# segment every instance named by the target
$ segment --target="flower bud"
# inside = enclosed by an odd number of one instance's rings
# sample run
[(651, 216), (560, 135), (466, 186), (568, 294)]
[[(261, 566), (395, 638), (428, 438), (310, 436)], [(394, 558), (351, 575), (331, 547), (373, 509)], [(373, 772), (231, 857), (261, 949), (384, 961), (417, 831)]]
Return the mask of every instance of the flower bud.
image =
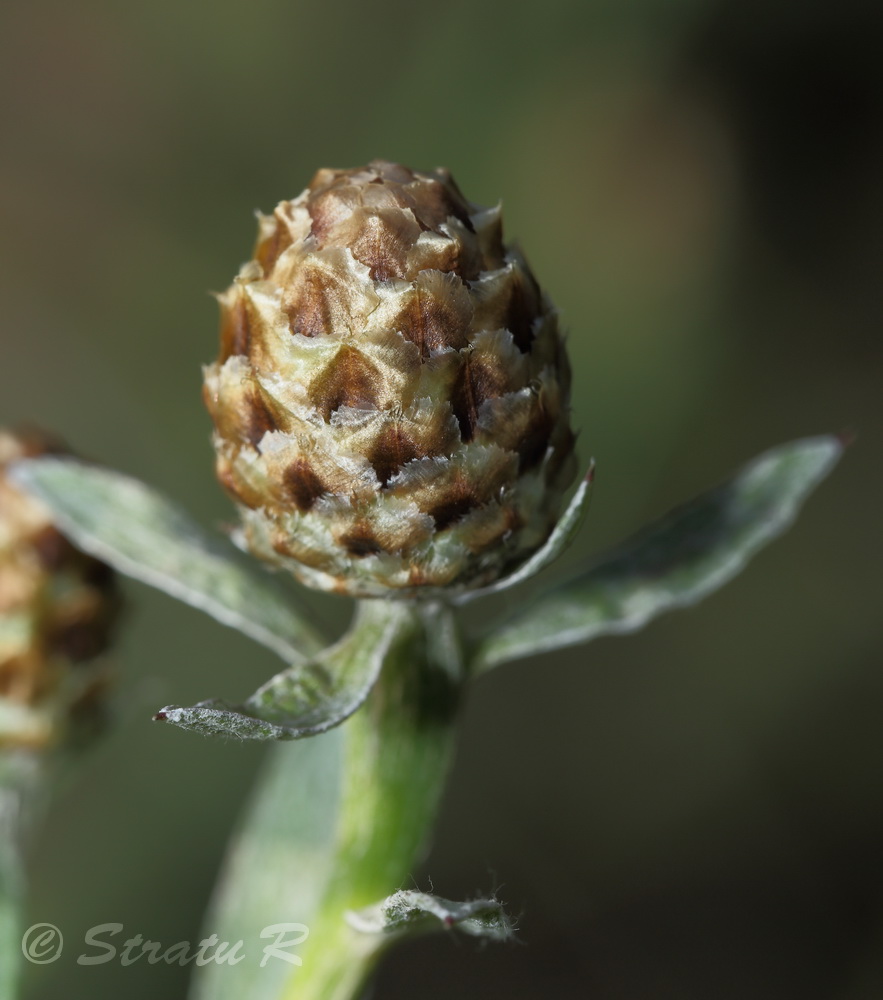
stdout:
[(499, 208), (482, 209), (466, 201), (447, 171), (419, 172), (377, 160), (363, 169), (319, 171), (303, 194), (261, 218), (255, 256), (221, 298), (221, 357), (205, 371), (205, 399), (214, 423), (218, 476), (243, 513), (242, 540), (255, 553), (289, 569), (307, 585), (354, 596), (426, 596), (487, 585), (514, 569), (544, 543), (559, 517), (563, 497), (576, 469), (569, 418), (569, 368), (555, 313), (518, 250), (503, 243)]
[(105, 684), (104, 672), (91, 661), (105, 649), (118, 606), (114, 575), (106, 565), (74, 548), (56, 529), (44, 504), (15, 488), (7, 476), (8, 467), (17, 460), (64, 451), (58, 443), (35, 431), (14, 433), (0, 429), (0, 746), (39, 746), (56, 739), (72, 719), (95, 711), (98, 694)]

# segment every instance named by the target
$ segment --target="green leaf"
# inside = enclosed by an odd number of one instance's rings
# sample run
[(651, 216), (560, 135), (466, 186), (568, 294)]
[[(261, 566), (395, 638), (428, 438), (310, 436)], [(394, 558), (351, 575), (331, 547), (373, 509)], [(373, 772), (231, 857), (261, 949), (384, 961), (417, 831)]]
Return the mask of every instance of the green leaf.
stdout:
[(595, 472), (595, 464), (593, 459), (588, 470), (566, 509), (544, 545), (512, 574), (487, 587), (468, 592), (455, 599), (454, 604), (466, 604), (478, 598), (502, 592), (527, 580), (546, 568), (560, 556), (573, 541), (585, 520), (590, 503)]
[(838, 437), (826, 436), (797, 441), (767, 452), (742, 469), (733, 479), (675, 510), (571, 580), (542, 595), (478, 643), (472, 667), (478, 672), (505, 662), (585, 642), (605, 634), (634, 632), (665, 611), (694, 604), (732, 579), (758, 550), (783, 532), (793, 522), (803, 501), (834, 467), (845, 446)]
[[(245, 960), (234, 965), (215, 962), (194, 968), (191, 1000), (278, 1000), (292, 968), (276, 958), (261, 968), (262, 951), (273, 939), (260, 937), (266, 927), (285, 923), (304, 924), (313, 932), (315, 916), (335, 867), (336, 833), (340, 804), (345, 726), (312, 740), (274, 746), (264, 764), (250, 804), (230, 845), (205, 922), (205, 935), (214, 934), (223, 942), (244, 942)], [(295, 947), (291, 953), (298, 956), (304, 949)]]
[(290, 663), (300, 662), (325, 645), (316, 631), (293, 605), (294, 598), (256, 562), (247, 560), (223, 537), (209, 535), (178, 507), (141, 482), (111, 471), (69, 459), (42, 458), (17, 462), (10, 473), (16, 484), (46, 502), (60, 528), (77, 546), (129, 576), (161, 590), (251, 637)]
[(305, 663), (297, 664), (273, 677), (239, 707), (220, 700), (205, 701), (188, 708), (168, 705), (153, 718), (202, 735), (258, 740), (293, 740), (317, 735), (340, 724), (361, 706), (367, 697), (392, 646), (401, 639), (403, 624), (409, 621), (410, 611), (407, 605), (383, 601), (362, 601), (359, 606), (357, 622), (340, 642)]
[(346, 921), (357, 931), (368, 934), (399, 935), (435, 930), (458, 930), (470, 935), (502, 941), (511, 940), (514, 934), (514, 927), (498, 900), (489, 898), (463, 902), (454, 902), (426, 893), (410, 890), (400, 890), (381, 902), (357, 912), (349, 911)]

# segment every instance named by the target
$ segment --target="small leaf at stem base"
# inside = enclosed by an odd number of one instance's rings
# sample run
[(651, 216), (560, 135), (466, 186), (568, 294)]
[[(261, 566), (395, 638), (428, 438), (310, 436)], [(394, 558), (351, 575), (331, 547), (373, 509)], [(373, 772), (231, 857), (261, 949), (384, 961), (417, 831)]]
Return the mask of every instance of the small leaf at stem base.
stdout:
[(430, 894), (412, 890), (400, 890), (381, 902), (356, 912), (351, 910), (346, 916), (348, 923), (357, 931), (368, 934), (401, 935), (436, 930), (457, 930), (470, 935), (501, 941), (512, 940), (515, 928), (498, 900), (489, 898), (463, 902), (455, 902)]

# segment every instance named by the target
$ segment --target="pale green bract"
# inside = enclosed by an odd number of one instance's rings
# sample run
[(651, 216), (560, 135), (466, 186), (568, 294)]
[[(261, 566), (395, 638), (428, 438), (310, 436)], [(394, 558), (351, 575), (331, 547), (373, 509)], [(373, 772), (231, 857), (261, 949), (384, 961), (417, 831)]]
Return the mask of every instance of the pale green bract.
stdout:
[(402, 626), (408, 615), (407, 605), (378, 601), (363, 601), (359, 603), (356, 623), (341, 641), (305, 663), (296, 664), (272, 678), (240, 706), (232, 706), (220, 700), (207, 701), (188, 708), (169, 706), (160, 711), (154, 718), (203, 735), (262, 740), (292, 740), (317, 735), (340, 724), (362, 705), (378, 677), (381, 667), (392, 650), (403, 638)]
[(197, 608), (273, 650), (288, 663), (299, 663), (322, 648), (326, 643), (294, 605), (295, 597), (255, 561), (243, 557), (223, 537), (210, 535), (176, 505), (141, 482), (112, 471), (68, 459), (49, 457), (19, 461), (9, 473), (15, 483), (40, 498), (50, 509), (57, 524), (79, 548), (113, 566), (117, 570)]
[(473, 669), (478, 672), (505, 662), (591, 641), (604, 634), (622, 634), (636, 631), (664, 612), (696, 603), (732, 579), (758, 550), (790, 527), (803, 501), (833, 468), (845, 448), (842, 439), (831, 435), (800, 440), (768, 451), (744, 467), (734, 478), (665, 516), (618, 549), (596, 561), (592, 567), (537, 598), (479, 641), (473, 655)]
[(593, 459), (583, 480), (579, 485), (567, 507), (544, 545), (513, 573), (487, 587), (458, 596), (452, 603), (465, 604), (481, 597), (499, 593), (528, 580), (546, 568), (562, 554), (575, 538), (585, 520), (590, 504), (595, 471), (595, 464)]

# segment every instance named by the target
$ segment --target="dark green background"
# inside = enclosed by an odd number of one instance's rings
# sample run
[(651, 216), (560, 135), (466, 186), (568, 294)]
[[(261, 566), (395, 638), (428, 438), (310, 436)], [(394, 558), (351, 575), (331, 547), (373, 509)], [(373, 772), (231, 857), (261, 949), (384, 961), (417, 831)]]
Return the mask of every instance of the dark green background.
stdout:
[[(507, 233), (520, 241), (570, 329), (581, 455), (598, 459), (597, 490), (588, 525), (565, 564), (573, 566), (769, 446), (803, 435), (854, 428), (860, 439), (789, 535), (705, 606), (661, 620), (642, 634), (503, 668), (477, 685), (465, 713), (461, 747), (422, 884), (455, 899), (495, 885), (521, 919), (520, 945), (479, 950), (471, 940), (430, 939), (400, 951), (384, 965), (376, 996), (386, 998), (596, 998), (600, 1000), (875, 1000), (883, 995), (883, 665), (881, 661), (881, 145), (880, 4), (676, 0), (400, 3), (18, 0), (0, 11), (3, 158), (0, 162), (0, 420), (32, 419), (62, 431), (81, 452), (156, 484), (209, 524), (232, 516), (213, 480), (199, 369), (216, 352), (216, 307), (206, 292), (224, 288), (253, 245), (253, 211), (297, 194), (320, 165), (353, 166), (379, 156), (421, 167), (448, 165), (473, 201), (504, 202)], [(199, 919), (226, 837), (262, 756), (258, 747), (214, 743), (149, 724), (159, 704), (246, 694), (277, 667), (270, 654), (165, 598), (133, 585), (128, 626), (116, 655), (121, 675), (115, 729), (70, 778), (35, 849), (31, 919), (58, 923), (70, 943), (62, 960), (33, 974), (33, 1000), (184, 997), (181, 970), (75, 966), (84, 929), (111, 920), (157, 941), (198, 940)]]

